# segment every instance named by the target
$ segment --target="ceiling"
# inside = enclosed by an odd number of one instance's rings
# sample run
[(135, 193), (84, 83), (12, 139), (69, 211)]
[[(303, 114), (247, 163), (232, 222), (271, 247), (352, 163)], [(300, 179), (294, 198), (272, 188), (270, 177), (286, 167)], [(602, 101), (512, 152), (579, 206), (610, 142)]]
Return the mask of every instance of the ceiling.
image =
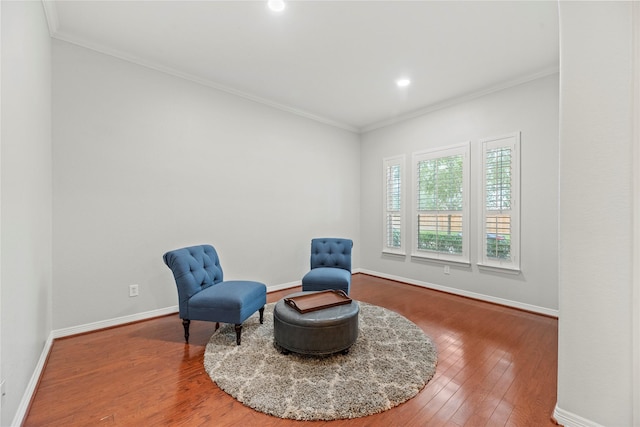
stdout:
[[(356, 132), (366, 131), (465, 99), (557, 72), (559, 67), (558, 13), (556, 1), (459, 2), (454, 1), (288, 1), (283, 12), (271, 12), (263, 1), (72, 1), (43, 1), (52, 37), (103, 52), (326, 123)], [(402, 76), (411, 79), (411, 86), (399, 89), (394, 82)]]

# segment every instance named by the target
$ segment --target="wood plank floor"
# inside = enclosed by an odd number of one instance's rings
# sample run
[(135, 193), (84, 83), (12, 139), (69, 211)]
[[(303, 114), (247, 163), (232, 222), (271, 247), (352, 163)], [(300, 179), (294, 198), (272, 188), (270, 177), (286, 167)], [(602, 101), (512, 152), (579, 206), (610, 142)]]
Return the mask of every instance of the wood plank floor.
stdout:
[[(83, 426), (106, 425), (135, 426), (330, 426), (554, 426), (551, 418), (556, 399), (557, 357), (557, 319), (551, 318), (357, 273), (353, 278), (351, 297), (396, 311), (417, 324), (432, 338), (438, 348), (438, 363), (435, 376), (416, 397), (393, 409), (373, 416), (350, 420), (305, 422), (279, 419), (247, 408), (216, 387), (202, 368), (204, 348), (213, 331), (213, 323), (192, 321), (190, 345), (184, 345), (181, 321), (173, 315), (54, 341), (50, 355), (24, 424), (28, 426)], [(268, 301), (273, 302), (299, 288), (269, 294)]]

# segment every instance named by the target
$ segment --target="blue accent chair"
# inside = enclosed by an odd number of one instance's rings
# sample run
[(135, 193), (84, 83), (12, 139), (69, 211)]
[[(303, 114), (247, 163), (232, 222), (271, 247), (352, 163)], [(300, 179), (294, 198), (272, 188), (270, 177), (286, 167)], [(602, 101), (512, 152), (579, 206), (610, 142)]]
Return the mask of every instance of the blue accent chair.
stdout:
[(178, 291), (179, 305), (179, 315), (183, 322), (185, 334), (185, 340), (188, 344), (190, 320), (196, 320), (216, 322), (216, 331), (220, 322), (225, 323), (235, 324), (236, 340), (238, 346), (241, 342), (242, 323), (258, 310), (261, 325), (263, 321), (264, 307), (266, 303), (266, 287), (263, 283), (252, 281), (223, 281), (223, 274), (218, 255), (213, 246), (209, 245), (199, 245), (168, 251), (163, 257), (164, 263), (172, 270)]
[(353, 241), (349, 239), (335, 238), (313, 238), (311, 244), (311, 259), (310, 257), (311, 270), (302, 278), (302, 291), (319, 291), (331, 289), (342, 290), (348, 295), (350, 291), (351, 277), (351, 257)]

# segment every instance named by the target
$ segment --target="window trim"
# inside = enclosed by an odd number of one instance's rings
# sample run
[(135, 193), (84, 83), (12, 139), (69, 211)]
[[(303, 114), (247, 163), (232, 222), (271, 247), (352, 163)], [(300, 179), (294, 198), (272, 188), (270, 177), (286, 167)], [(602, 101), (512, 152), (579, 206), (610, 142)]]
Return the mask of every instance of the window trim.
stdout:
[[(420, 259), (449, 262), (460, 264), (470, 264), (470, 163), (470, 140), (465, 142), (453, 145), (415, 152), (412, 155), (412, 176), (411, 183), (412, 187), (411, 230), (411, 257)], [(463, 181), (462, 204), (462, 254), (451, 254), (442, 252), (423, 250), (418, 250), (418, 217), (419, 213), (418, 208), (418, 161), (441, 158), (463, 154)]]
[[(383, 158), (382, 177), (383, 186), (382, 211), (382, 253), (386, 254), (401, 255), (406, 255), (406, 240), (407, 242), (406, 224), (406, 156), (404, 154)], [(396, 165), (400, 165), (400, 208), (398, 212), (401, 222), (400, 228), (401, 232), (401, 243), (399, 248), (395, 248), (387, 246), (387, 237), (388, 233), (387, 226), (387, 216), (390, 211), (387, 208), (387, 192), (388, 188), (387, 175), (387, 167)]]
[[(481, 148), (480, 157), (479, 199), (478, 204), (479, 213), (478, 224), (478, 260), (477, 264), (479, 268), (490, 271), (501, 271), (517, 274), (521, 272), (521, 256), (520, 252), (521, 234), (520, 211), (521, 199), (521, 131), (515, 132), (498, 136), (480, 139), (479, 143)], [(503, 147), (512, 147), (511, 164), (512, 171), (511, 178), (511, 207), (510, 211), (511, 221), (511, 246), (510, 250), (511, 254), (510, 260), (504, 260), (489, 258), (486, 253), (486, 220), (488, 211), (486, 207), (486, 153), (487, 149)]]

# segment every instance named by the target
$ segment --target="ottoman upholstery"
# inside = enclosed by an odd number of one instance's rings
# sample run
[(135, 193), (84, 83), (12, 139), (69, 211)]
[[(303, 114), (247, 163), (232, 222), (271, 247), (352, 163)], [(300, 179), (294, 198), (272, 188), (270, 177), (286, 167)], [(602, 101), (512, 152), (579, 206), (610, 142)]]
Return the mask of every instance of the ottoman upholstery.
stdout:
[[(286, 304), (282, 298), (275, 306), (273, 314), (274, 322), (274, 342), (281, 350), (304, 354), (323, 355), (339, 352), (347, 353), (349, 349), (355, 342), (358, 336), (358, 323), (359, 303), (354, 300), (349, 304), (322, 309), (302, 314)], [(306, 294), (306, 291), (286, 296), (291, 297)]]

